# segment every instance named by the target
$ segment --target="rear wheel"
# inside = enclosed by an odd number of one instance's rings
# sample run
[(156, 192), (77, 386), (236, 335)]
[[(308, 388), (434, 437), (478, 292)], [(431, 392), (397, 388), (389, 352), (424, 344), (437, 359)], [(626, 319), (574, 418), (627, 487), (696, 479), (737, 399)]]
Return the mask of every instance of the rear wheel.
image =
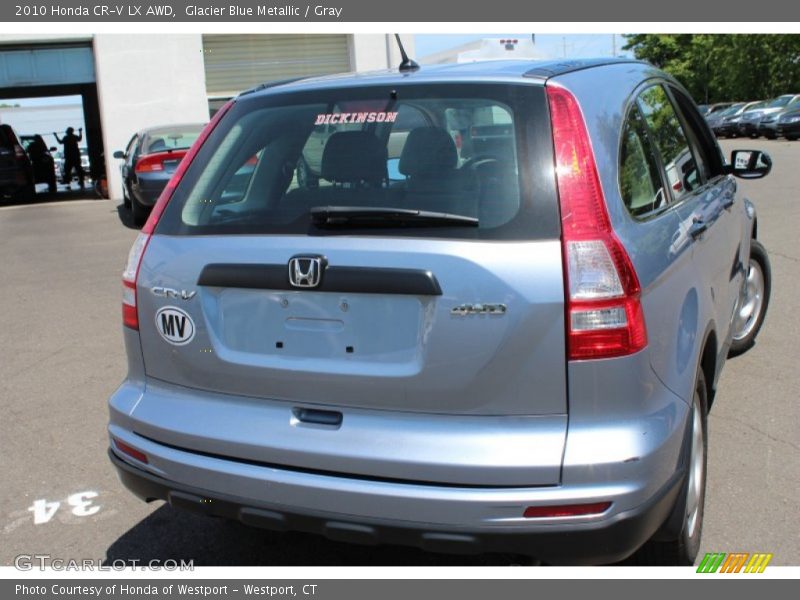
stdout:
[(794, 135), (787, 135), (785, 136), (788, 141), (794, 141), (798, 139), (798, 137)]
[(707, 391), (705, 377), (701, 367), (696, 375), (696, 382), (691, 411), (691, 424), (687, 441), (689, 445), (687, 472), (677, 504), (664, 526), (678, 532), (673, 539), (667, 534), (661, 532), (657, 539), (652, 539), (639, 550), (635, 561), (640, 564), (655, 565), (686, 566), (693, 565), (699, 550), (703, 524), (706, 480), (707, 456)]
[(745, 285), (734, 320), (732, 341), (730, 351), (732, 355), (740, 354), (752, 347), (763, 323), (769, 303), (771, 288), (771, 270), (768, 255), (763, 245), (756, 240), (752, 240), (750, 256)]

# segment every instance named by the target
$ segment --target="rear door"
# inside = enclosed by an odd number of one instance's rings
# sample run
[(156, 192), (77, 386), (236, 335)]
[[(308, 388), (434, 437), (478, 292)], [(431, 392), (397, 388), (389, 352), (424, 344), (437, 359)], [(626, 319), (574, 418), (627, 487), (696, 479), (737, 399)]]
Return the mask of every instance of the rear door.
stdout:
[(720, 155), (709, 151), (710, 146), (693, 114), (679, 111), (677, 97), (689, 111), (692, 102), (679, 90), (665, 85), (653, 85), (640, 94), (639, 103), (659, 151), (666, 175), (672, 204), (677, 204), (685, 232), (683, 236), (685, 243), (691, 244), (693, 262), (699, 271), (699, 288), (704, 297), (702, 301), (712, 307), (714, 322), (721, 337), (725, 339), (732, 317), (737, 295), (733, 291), (741, 281), (739, 277), (739, 259), (741, 232), (735, 230), (735, 219), (731, 217), (730, 210), (734, 200), (735, 186), (733, 179), (722, 174)]
[[(709, 234), (713, 239), (707, 240), (709, 253), (713, 256), (714, 295), (718, 304), (718, 326), (721, 339), (727, 340), (744, 279), (747, 249), (743, 243), (749, 238), (742, 208), (737, 206), (737, 185), (733, 175), (725, 174), (721, 152), (713, 135), (704, 124), (690, 98), (678, 88), (671, 85), (669, 89), (687, 135), (687, 139), (705, 183), (699, 193), (701, 206), (695, 206), (693, 210), (704, 215), (716, 215), (711, 222), (713, 228)], [(722, 353), (727, 354), (726, 349), (721, 349)]]
[[(552, 145), (544, 93), (541, 88), (485, 85), (353, 89), (240, 99), (201, 149), (158, 224), (141, 265), (138, 283), (140, 338), (148, 377), (204, 391), (345, 412), (349, 409), (448, 416), (542, 418), (542, 435), (551, 436), (554, 461), (546, 473), (523, 475), (522, 483), (557, 484), (566, 425), (564, 298), (559, 221), (552, 169)], [(505, 114), (503, 146), (476, 163), (463, 155), (448, 127), (447, 114), (482, 115), (488, 109)], [(478, 218), (478, 226), (424, 222), (385, 222), (373, 219), (316, 223), (309, 213), (317, 207), (391, 208), (455, 213)], [(316, 188), (300, 187), (294, 168), (315, 126), (354, 119), (362, 126), (330, 137), (320, 159), (322, 179)], [(388, 177), (389, 145), (399, 143), (392, 127), (403, 110), (415, 110), (436, 126), (403, 133), (398, 179)], [(502, 453), (502, 436), (495, 439)]]

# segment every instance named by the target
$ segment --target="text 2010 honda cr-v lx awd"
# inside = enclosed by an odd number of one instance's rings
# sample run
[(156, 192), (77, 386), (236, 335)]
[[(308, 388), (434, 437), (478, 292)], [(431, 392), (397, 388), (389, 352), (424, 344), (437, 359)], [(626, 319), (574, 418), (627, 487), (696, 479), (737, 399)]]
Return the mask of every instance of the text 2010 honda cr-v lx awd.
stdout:
[(647, 561), (687, 564), (694, 560), (700, 540), (706, 479), (706, 417), (725, 358), (751, 346), (765, 316), (770, 285), (768, 256), (757, 240), (755, 207), (738, 193), (734, 175), (753, 179), (769, 172), (770, 158), (757, 150), (734, 151), (729, 164), (689, 96), (677, 82), (646, 64), (622, 60), (530, 64), (515, 60), (303, 80), (264, 86), (241, 94), (218, 112), (172, 178), (131, 251), (123, 278), (123, 319), (129, 374), (110, 400), (110, 456), (124, 484), (139, 496), (263, 527), (317, 532), (338, 540), (415, 545), (433, 551), (520, 552), (550, 563), (609, 563), (640, 550)]

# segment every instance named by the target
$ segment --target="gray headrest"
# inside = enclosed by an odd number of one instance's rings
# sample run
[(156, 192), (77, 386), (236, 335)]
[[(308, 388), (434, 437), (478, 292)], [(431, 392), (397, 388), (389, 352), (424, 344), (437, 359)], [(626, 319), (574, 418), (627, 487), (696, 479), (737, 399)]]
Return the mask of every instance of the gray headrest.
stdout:
[(321, 164), (321, 174), (324, 179), (335, 182), (357, 183), (363, 181), (374, 183), (379, 183), (385, 179), (387, 164), (387, 149), (375, 136), (370, 133), (362, 131), (335, 132), (327, 141), (323, 153)]
[(436, 127), (425, 127), (412, 130), (408, 136), (401, 155), (398, 168), (402, 174), (413, 177), (417, 176), (432, 175), (445, 170), (452, 170), (457, 166), (458, 158), (457, 150), (452, 138), (446, 130)]

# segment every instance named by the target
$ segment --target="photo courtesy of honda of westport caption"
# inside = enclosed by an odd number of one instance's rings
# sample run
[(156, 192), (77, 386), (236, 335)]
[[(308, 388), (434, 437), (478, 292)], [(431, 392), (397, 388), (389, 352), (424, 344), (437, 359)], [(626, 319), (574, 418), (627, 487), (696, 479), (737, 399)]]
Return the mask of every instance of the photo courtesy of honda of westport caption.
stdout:
[(271, 529), (310, 531), (338, 540), (408, 545), (441, 552), (514, 552), (551, 564), (607, 564), (635, 556), (647, 564), (692, 564), (700, 547), (707, 473), (707, 413), (725, 398), (714, 391), (727, 357), (751, 347), (766, 315), (770, 292), (770, 261), (756, 237), (756, 209), (737, 189), (737, 178), (763, 178), (773, 164), (765, 152), (745, 148), (725, 157), (689, 94), (676, 80), (647, 64), (622, 58), (560, 62), (496, 61), (422, 68), (407, 59), (398, 70), (267, 84), (243, 93), (219, 110), (178, 167), (130, 251), (123, 277), (123, 322), (129, 375), (110, 398), (110, 457), (126, 487), (139, 497)]

